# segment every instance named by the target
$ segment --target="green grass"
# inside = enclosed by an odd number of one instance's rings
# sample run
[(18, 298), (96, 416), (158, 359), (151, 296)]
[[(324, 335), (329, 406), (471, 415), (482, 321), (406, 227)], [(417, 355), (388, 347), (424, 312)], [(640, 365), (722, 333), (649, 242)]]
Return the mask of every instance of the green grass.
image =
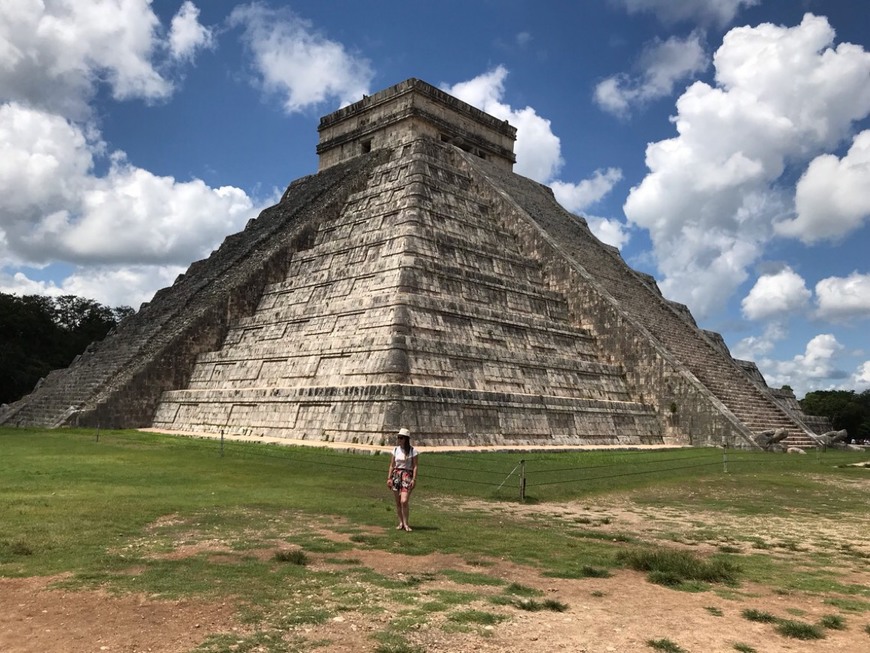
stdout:
[(275, 553), (273, 559), (279, 562), (284, 562), (296, 565), (303, 566), (307, 565), (309, 561), (308, 558), (304, 552), (300, 550), (292, 550), (286, 551), (282, 550)]
[(504, 588), (504, 594), (523, 597), (535, 597), (543, 594), (542, 590), (531, 588), (521, 584), (511, 583)]
[(451, 569), (440, 571), (440, 575), (457, 583), (470, 585), (489, 586), (501, 586), (507, 584), (504, 580), (491, 576), (485, 574), (465, 572)]
[(757, 653), (757, 649), (749, 645), (744, 643), (736, 642), (733, 646), (734, 650), (738, 651), (741, 653)]
[(686, 650), (679, 646), (675, 643), (668, 639), (663, 638), (655, 640), (651, 639), (646, 642), (649, 647), (657, 651), (661, 651), (665, 653), (686, 653)]
[(508, 618), (503, 615), (479, 610), (469, 609), (448, 613), (448, 620), (458, 624), (471, 624), (487, 626), (488, 625), (494, 625)]
[(860, 599), (850, 598), (838, 598), (825, 598), (824, 603), (832, 606), (842, 611), (858, 613), (865, 612), (870, 612), (870, 601), (865, 601)]
[(676, 587), (693, 582), (704, 583), (720, 583), (733, 584), (737, 582), (740, 567), (726, 558), (701, 558), (689, 552), (659, 548), (637, 548), (618, 552), (617, 558), (619, 562), (637, 571), (647, 572), (649, 580), (654, 583), (672, 587)]
[(844, 619), (838, 615), (824, 615), (819, 621), (819, 625), (824, 628), (831, 630), (844, 630), (846, 627)]
[[(379, 615), (384, 594), (412, 608), (395, 621), (426, 619), (422, 606), (455, 624), (479, 627), (470, 608), (493, 595), (507, 607), (524, 600), (545, 606), (538, 591), (484, 573), (498, 559), (534, 568), (544, 575), (567, 578), (608, 578), (619, 566), (635, 567), (688, 591), (706, 589), (709, 583), (732, 583), (744, 578), (781, 591), (819, 593), (840, 611), (865, 612), (870, 604), (870, 589), (848, 584), (837, 576), (838, 560), (863, 561), (849, 547), (836, 547), (813, 568), (799, 568), (759, 550), (740, 557), (739, 568), (730, 555), (702, 557), (663, 548), (630, 532), (576, 531), (577, 522), (603, 527), (613, 520), (597, 499), (613, 494), (644, 509), (669, 508), (722, 515), (775, 515), (848, 517), (870, 512), (870, 498), (853, 480), (866, 477), (866, 470), (836, 466), (843, 460), (856, 460), (834, 452), (817, 457), (790, 457), (729, 451), (729, 474), (722, 473), (721, 451), (699, 449), (660, 452), (602, 451), (526, 455), (528, 503), (574, 500), (593, 516), (542, 529), (533, 515), (510, 515), (494, 510), (457, 510), (464, 498), (498, 504), (517, 501), (515, 489), (497, 487), (518, 466), (516, 453), (428, 454), (421, 460), (421, 483), (413, 501), (414, 534), (394, 531), (394, 505), (382, 482), (389, 459), (380, 455), (356, 455), (334, 450), (227, 442), (222, 449), (216, 441), (125, 431), (59, 430), (0, 430), (0, 577), (64, 575), (64, 587), (101, 587), (110, 592), (139, 592), (158, 597), (231, 598), (254, 629), (235, 650), (302, 650), (312, 642), (279, 643), (281, 633), (295, 625), (321, 623), (348, 609)], [(340, 554), (354, 549), (419, 555), (452, 554), (480, 568), (483, 574), (444, 569), (437, 577), (459, 584), (457, 590), (431, 589), (432, 575), (412, 564), (401, 574), (381, 575)], [(713, 526), (696, 529), (694, 540), (731, 545), (748, 541)], [(390, 628), (375, 634), (382, 650), (418, 651)], [(209, 653), (231, 650), (216, 634), (200, 650)], [(792, 548), (787, 539), (771, 537), (781, 547)]]
[(772, 614), (767, 612), (754, 609), (744, 609), (741, 614), (745, 618), (751, 621), (765, 623), (773, 623), (777, 621), (777, 618)]
[(778, 620), (775, 626), (775, 630), (782, 635), (788, 637), (801, 640), (816, 640), (825, 638), (824, 631), (817, 625), (791, 620)]

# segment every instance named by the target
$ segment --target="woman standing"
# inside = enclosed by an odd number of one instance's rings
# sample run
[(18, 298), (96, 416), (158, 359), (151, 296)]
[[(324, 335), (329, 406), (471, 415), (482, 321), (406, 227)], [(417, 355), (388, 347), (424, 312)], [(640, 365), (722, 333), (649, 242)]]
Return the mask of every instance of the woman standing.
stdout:
[(409, 532), (412, 530), (409, 524), (409, 496), (415, 486), (418, 468), (418, 453), (410, 444), (410, 431), (406, 428), (401, 428), (397, 436), (397, 444), (392, 453), (387, 481), (387, 486), (393, 491), (399, 523), (395, 529)]

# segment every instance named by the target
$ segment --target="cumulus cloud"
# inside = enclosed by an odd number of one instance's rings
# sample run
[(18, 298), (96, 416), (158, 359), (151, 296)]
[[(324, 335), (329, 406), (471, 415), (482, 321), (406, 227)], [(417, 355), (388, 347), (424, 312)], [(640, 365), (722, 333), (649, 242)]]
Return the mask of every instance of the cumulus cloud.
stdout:
[(775, 348), (778, 343), (787, 337), (788, 333), (784, 325), (780, 322), (776, 321), (766, 323), (763, 334), (759, 336), (749, 336), (739, 341), (732, 349), (732, 354), (736, 359), (749, 360), (760, 360), (768, 356)]
[(832, 334), (818, 334), (807, 343), (804, 353), (795, 356), (789, 360), (775, 360), (763, 358), (756, 361), (770, 387), (780, 387), (787, 384), (793, 388), (797, 396), (801, 396), (810, 390), (824, 388), (832, 389), (843, 387), (850, 382), (850, 374), (839, 367), (839, 359), (844, 348)]
[(870, 129), (856, 135), (847, 154), (841, 159), (831, 153), (819, 156), (812, 161), (798, 183), (796, 191), (796, 215), (793, 219), (783, 220), (775, 226), (776, 232), (782, 235), (797, 238), (808, 244), (823, 240), (836, 240), (860, 228), (870, 217)]
[[(138, 304), (175, 277), (192, 260), (206, 255), (226, 234), (237, 230), (259, 210), (243, 190), (232, 187), (210, 188), (199, 179), (181, 180), (154, 174), (129, 162), (122, 151), (111, 151), (103, 140), (91, 102), (101, 86), (109, 90), (111, 98), (157, 100), (168, 98), (174, 86), (160, 71), (160, 57), (191, 60), (197, 49), (211, 45), (212, 33), (199, 25), (197, 7), (185, 1), (167, 33), (145, 0), (107, 0), (98, 3), (54, 0), (45, 3), (11, 2), (0, 13), (0, 287), (5, 292), (84, 295), (109, 304)], [(49, 266), (66, 271), (67, 277), (56, 283), (42, 281), (31, 269)]]
[(503, 101), (508, 70), (501, 65), (470, 80), (445, 87), (446, 92), (500, 119), (509, 121), (518, 130), (515, 150), (517, 161), (514, 171), (543, 183), (552, 180), (562, 167), (561, 147), (559, 138), (552, 132), (550, 121), (538, 115), (533, 108), (514, 109)]
[(815, 289), (818, 307), (817, 314), (821, 318), (833, 321), (856, 318), (865, 318), (870, 317), (870, 274), (861, 274), (856, 271), (844, 278), (840, 277), (830, 277), (817, 282)]
[(597, 85), (594, 92), (594, 101), (605, 111), (622, 116), (628, 114), (632, 106), (640, 105), (653, 100), (671, 95), (677, 82), (694, 76), (708, 67), (709, 62), (702, 43), (700, 32), (694, 32), (686, 38), (670, 37), (665, 41), (657, 40), (645, 48), (639, 63), (642, 72), (634, 77), (623, 73), (606, 78)]
[(254, 59), (254, 68), (264, 90), (283, 96), (284, 110), (289, 113), (298, 112), (333, 98), (345, 104), (360, 100), (368, 91), (373, 74), (368, 60), (349, 53), (341, 43), (329, 39), (315, 30), (312, 24), (286, 9), (273, 9), (261, 3), (253, 3), (234, 8), (229, 20), (230, 24), (243, 28), (243, 38)]
[[(538, 115), (534, 108), (515, 109), (503, 100), (508, 70), (503, 66), (499, 66), (470, 80), (450, 86), (441, 86), (446, 92), (502, 120), (506, 120), (517, 128), (515, 172), (551, 186), (558, 201), (570, 211), (578, 212), (592, 206), (608, 194), (622, 178), (622, 171), (616, 167), (595, 171), (591, 178), (577, 182), (566, 182), (556, 178), (563, 165), (560, 140), (553, 132), (550, 121)], [(617, 247), (622, 247), (628, 240), (629, 234), (624, 224), (617, 219), (589, 216), (586, 221), (593, 233), (602, 240)]]
[(0, 106), (0, 207), (0, 224), (8, 254), (21, 262), (41, 264), (54, 258), (80, 264), (125, 261), (132, 263), (183, 263), (208, 252), (221, 236), (241, 227), (254, 211), (252, 200), (240, 189), (229, 187), (212, 189), (199, 180), (180, 182), (170, 177), (160, 177), (128, 163), (121, 151), (111, 154), (109, 171), (103, 176), (94, 175), (94, 163), (104, 146), (95, 134), (88, 135), (78, 126), (58, 116), (12, 104)]
[(154, 66), (152, 58), (161, 45), (158, 20), (151, 9), (149, 0), (107, 0), (98, 3), (73, 0), (55, 0), (51, 2), (7, 1), (0, 15), (0, 101), (14, 101), (42, 108), (70, 118), (82, 119), (90, 115), (89, 102), (99, 81), (107, 83), (116, 99), (143, 98), (147, 100), (158, 100), (170, 96), (174, 86)]
[(716, 24), (722, 26), (731, 23), (742, 8), (749, 7), (759, 4), (761, 0), (611, 0), (614, 4), (622, 6), (631, 14), (644, 12), (653, 14), (664, 23), (671, 23), (687, 21)]
[(870, 361), (866, 361), (861, 364), (853, 375), (851, 383), (852, 388), (861, 391), (868, 389), (870, 389)]
[(185, 271), (187, 266), (123, 265), (83, 266), (63, 279), (59, 285), (49, 281), (40, 281), (31, 279), (21, 272), (11, 275), (0, 273), (0, 292), (19, 294), (37, 294), (50, 296), (73, 295), (93, 299), (106, 306), (130, 306), (137, 310), (143, 302), (149, 301), (157, 289), (171, 285), (178, 275)]
[(605, 243), (621, 249), (627, 244), (630, 238), (630, 234), (625, 224), (617, 219), (585, 214), (584, 216), (591, 232), (600, 240)]
[(169, 48), (173, 59), (188, 60), (193, 58), (199, 49), (214, 47), (215, 42), (213, 30), (205, 27), (199, 23), (199, 9), (189, 0), (185, 0), (178, 12), (172, 19), (169, 35)]
[(745, 317), (752, 320), (758, 320), (781, 316), (800, 311), (807, 305), (811, 297), (811, 293), (806, 287), (804, 279), (787, 266), (782, 270), (774, 274), (761, 275), (742, 303), (742, 310)]
[(609, 168), (605, 170), (596, 170), (592, 178), (584, 180), (576, 184), (559, 181), (554, 181), (551, 186), (559, 203), (570, 211), (579, 211), (594, 205), (610, 192), (615, 184), (622, 180), (623, 176), (621, 170), (617, 168)]
[(663, 275), (662, 292), (689, 305), (702, 319), (722, 305), (748, 277), (747, 268), (757, 261), (773, 234), (772, 225), (792, 210), (791, 196), (777, 185), (788, 164), (797, 165), (843, 141), (854, 122), (870, 114), (870, 55), (857, 45), (843, 44), (833, 48), (834, 32), (825, 18), (807, 14), (796, 28), (768, 24), (731, 29), (714, 57), (716, 87), (697, 81), (677, 100), (676, 137), (648, 145), (646, 153), (647, 175), (630, 193), (623, 207), (630, 222), (649, 230), (659, 270)]

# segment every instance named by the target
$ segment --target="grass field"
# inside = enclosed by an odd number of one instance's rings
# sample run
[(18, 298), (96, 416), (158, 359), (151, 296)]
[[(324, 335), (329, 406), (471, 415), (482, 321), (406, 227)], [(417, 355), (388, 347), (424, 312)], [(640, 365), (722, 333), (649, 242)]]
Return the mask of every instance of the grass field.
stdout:
[[(870, 453), (828, 452), (803, 456), (715, 450), (599, 451), (544, 454), (427, 454), (421, 458), (420, 484), (413, 503), (414, 534), (395, 533), (392, 500), (384, 486), (388, 457), (319, 449), (231, 443), (121, 431), (49, 431), (0, 429), (0, 577), (56, 576), (66, 589), (102, 588), (114, 593), (143, 593), (153, 598), (218, 600), (232, 596), (246, 625), (245, 636), (209, 635), (199, 651), (318, 651), (311, 638), (285, 636), (299, 624), (319, 624), (361, 606), (380, 615), (391, 612), (385, 602), (371, 601), (372, 589), (426, 606), (425, 615), (441, 614), (443, 632), (487, 634), (506, 618), (503, 609), (558, 612), (560, 603), (488, 573), (493, 560), (509, 560), (553, 579), (605, 578), (623, 568), (643, 571), (651, 582), (689, 592), (739, 593), (742, 584), (756, 583), (780, 593), (799, 592), (820, 596), (858, 630), (870, 622), (870, 590), (853, 578), (870, 570), (870, 545), (866, 534), (843, 538), (837, 531), (811, 527), (815, 519), (830, 524), (865, 523), (870, 510), (869, 470), (853, 464), (870, 461)], [(478, 570), (441, 569), (428, 575), (422, 569), (392, 577), (380, 574), (353, 557), (352, 552), (392, 552), (413, 556), (456, 556)], [(404, 608), (367, 637), (375, 651), (426, 651), (400, 635), (408, 624), (423, 619), (421, 609)], [(772, 524), (785, 518), (810, 528), (746, 529), (746, 523)], [(619, 505), (645, 517), (635, 527), (616, 513)], [(299, 586), (317, 600), (294, 601)], [(525, 478), (525, 502), (519, 502), (520, 478)], [(436, 577), (451, 588), (432, 589)], [(480, 610), (482, 595), (492, 610)]]

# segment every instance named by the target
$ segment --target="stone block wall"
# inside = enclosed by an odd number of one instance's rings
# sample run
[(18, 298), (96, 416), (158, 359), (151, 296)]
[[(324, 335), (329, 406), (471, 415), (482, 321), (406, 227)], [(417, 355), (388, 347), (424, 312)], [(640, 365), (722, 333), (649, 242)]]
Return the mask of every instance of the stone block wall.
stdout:
[(454, 169), (449, 148), (435, 141), (421, 138), (395, 151), (392, 159), (372, 171), (366, 188), (350, 196), (340, 214), (319, 224), (312, 248), (295, 256), (285, 278), (266, 287), (254, 315), (234, 321), (220, 350), (200, 356), (187, 389), (165, 393), (154, 426), (176, 430), (198, 430), (379, 443), (403, 426), (412, 427), (420, 444), (633, 443), (661, 441), (660, 426), (651, 409), (630, 397), (621, 367), (599, 360), (597, 346), (588, 332), (569, 322), (566, 298), (545, 287), (540, 265), (521, 254), (516, 240), (493, 220), (492, 207), (473, 192), (472, 178)]
[(383, 152), (342, 164), (321, 175), (306, 177), (293, 183), (280, 203), (249, 223), (244, 231), (229, 237), (207, 260), (196, 263), (170, 287), (162, 290), (104, 340), (94, 345), (67, 369), (55, 371), (32, 393), (0, 413), (0, 424), (53, 427), (70, 424), (119, 428), (149, 426), (163, 390), (185, 386), (197, 354), (218, 348), (232, 320), (253, 311), (266, 284), (283, 276), (295, 250), (310, 246), (314, 225), (339, 211), (347, 195), (356, 189)]
[(475, 158), (457, 153), (469, 166), (479, 171), (488, 184), (482, 184), (477, 194), (501, 199), (499, 216), (503, 230), (521, 234), (522, 249), (529, 258), (540, 261), (551, 288), (565, 295), (573, 321), (584, 326), (594, 335), (606, 358), (622, 365), (633, 397), (654, 407), (666, 433), (677, 440), (693, 444), (718, 444), (724, 442), (739, 446), (752, 446), (751, 433), (772, 428), (785, 428), (800, 437), (807, 427), (787, 413), (694, 325), (694, 320), (675, 308), (624, 263), (613, 249), (605, 246), (590, 233), (584, 223), (557, 205), (550, 190), (532, 181), (502, 171)]

